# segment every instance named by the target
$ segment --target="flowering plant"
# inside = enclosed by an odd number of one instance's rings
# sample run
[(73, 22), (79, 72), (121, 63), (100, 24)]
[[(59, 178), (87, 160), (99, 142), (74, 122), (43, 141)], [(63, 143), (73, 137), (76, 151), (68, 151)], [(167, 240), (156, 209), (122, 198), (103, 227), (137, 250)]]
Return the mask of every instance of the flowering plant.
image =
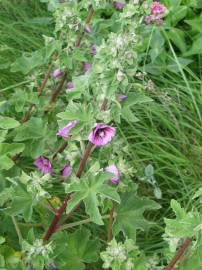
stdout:
[[(0, 116), (1, 140), (0, 144), (1, 158), (1, 167), (5, 189), (1, 194), (4, 218), (11, 217), (19, 239), (20, 259), (14, 262), (15, 269), (67, 269), (71, 270), (96, 269), (130, 270), (135, 269), (164, 269), (168, 263), (168, 269), (173, 270), (178, 261), (173, 263), (171, 256), (180, 245), (180, 238), (186, 237), (189, 246), (194, 238), (200, 243), (201, 215), (197, 212), (186, 213), (177, 202), (172, 201), (171, 205), (176, 214), (176, 219), (165, 219), (166, 227), (165, 241), (171, 242), (171, 237), (175, 239), (175, 249), (164, 248), (161, 259), (158, 252), (153, 257), (140, 249), (138, 241), (140, 233), (146, 234), (155, 224), (150, 215), (159, 214), (160, 204), (154, 200), (162, 200), (162, 193), (155, 177), (153, 168), (150, 164), (144, 168), (145, 176), (140, 178), (135, 167), (134, 157), (129, 156), (129, 145), (120, 128), (124, 122), (132, 126), (139, 122), (136, 112), (136, 106), (149, 106), (156, 98), (153, 94), (157, 86), (151, 81), (150, 75), (160, 75), (165, 65), (156, 64), (166, 61), (164, 56), (169, 45), (172, 51), (172, 44), (166, 40), (170, 34), (173, 43), (183, 52), (182, 35), (176, 37), (175, 33), (167, 31), (181, 19), (174, 15), (172, 1), (131, 0), (127, 1), (99, 0), (72, 1), (42, 0), (47, 3), (55, 22), (53, 37), (45, 37), (45, 46), (30, 57), (23, 57), (12, 65), (12, 70), (35, 76), (34, 80), (27, 87), (30, 93), (21, 107), (15, 102), (9, 116)], [(144, 196), (144, 191), (140, 186), (149, 183), (155, 191), (151, 199)], [(0, 262), (0, 267), (8, 266), (4, 250)], [(192, 230), (191, 236), (188, 229), (180, 225), (180, 217)], [(191, 55), (196, 49), (194, 45), (187, 54)], [(179, 73), (179, 65), (175, 66), (174, 74)], [(189, 61), (180, 59), (186, 67)]]

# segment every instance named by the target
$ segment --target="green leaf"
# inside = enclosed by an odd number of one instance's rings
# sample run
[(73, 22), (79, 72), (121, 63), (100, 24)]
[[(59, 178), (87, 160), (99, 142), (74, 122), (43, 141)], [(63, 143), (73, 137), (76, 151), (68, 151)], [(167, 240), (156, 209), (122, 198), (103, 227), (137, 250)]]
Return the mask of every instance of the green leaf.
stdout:
[(128, 98), (123, 101), (123, 105), (124, 107), (129, 106), (131, 106), (144, 103), (152, 102), (153, 100), (149, 97), (143, 94), (139, 93), (129, 93), (128, 96)]
[(67, 110), (56, 115), (60, 118), (63, 119), (67, 120), (65, 121), (72, 120), (76, 120), (82, 122), (86, 122), (88, 123), (92, 121), (93, 117), (93, 109), (91, 105), (90, 105), (86, 107), (80, 104), (72, 103), (67, 107)]
[[(176, 73), (180, 72), (179, 66), (175, 59), (171, 59), (168, 63), (167, 65), (167, 69), (171, 72)], [(192, 62), (192, 60), (191, 59), (181, 58), (183, 57), (178, 57), (178, 62), (179, 62), (182, 69), (184, 68)]]
[(175, 45), (176, 46), (180, 49), (183, 54), (186, 50), (187, 49), (185, 37), (185, 33), (181, 30), (177, 28), (171, 28), (167, 34), (168, 34), (168, 36)]
[(8, 170), (14, 166), (14, 163), (8, 156), (4, 155), (0, 157), (0, 170)]
[(12, 156), (22, 152), (24, 149), (25, 145), (22, 143), (0, 143), (0, 154), (1, 156), (5, 155), (9, 155)]
[(186, 213), (186, 212), (180, 205), (176, 200), (171, 200), (171, 206), (174, 212), (175, 212), (176, 218), (174, 219), (165, 219), (166, 227), (165, 231), (169, 236), (174, 237), (191, 237), (198, 234), (198, 231), (201, 230), (201, 224), (202, 216), (197, 213), (191, 212)]
[(121, 116), (127, 121), (131, 122), (135, 123), (133, 122), (138, 122), (139, 120), (134, 114), (130, 108), (129, 107), (125, 107), (121, 109)]
[(184, 52), (184, 56), (188, 56), (198, 54), (202, 54), (202, 37), (200, 37), (194, 41), (191, 48), (190, 49), (190, 50), (185, 53)]
[(81, 228), (68, 235), (67, 245), (68, 243), (68, 245), (64, 252), (63, 260), (55, 260), (58, 265), (60, 270), (81, 270), (85, 269), (85, 263), (89, 263), (98, 261), (99, 255), (98, 257), (100, 246), (99, 240), (96, 239), (92, 240), (90, 238), (91, 236), (90, 231), (84, 228)]
[(192, 20), (185, 20), (185, 23), (189, 24), (191, 26), (192, 30), (198, 33), (202, 33), (202, 26), (201, 28), (202, 22), (202, 16), (199, 17)]
[(3, 129), (10, 129), (18, 127), (20, 124), (19, 122), (12, 118), (3, 116), (0, 116), (0, 128)]
[(79, 61), (83, 62), (81, 61), (87, 61), (87, 57), (86, 59), (84, 51), (78, 48), (74, 49), (74, 50), (72, 58), (78, 61)]
[(10, 143), (12, 144), (6, 143), (0, 143), (0, 169), (3, 169), (8, 170), (13, 167), (14, 163), (10, 157), (8, 156), (13, 156), (17, 154), (22, 152), (24, 149), (25, 145), (21, 143)]
[(177, 6), (179, 7), (175, 7), (172, 12), (171, 15), (171, 24), (174, 25), (175, 25), (184, 18), (185, 18), (186, 14), (187, 16), (188, 7), (186, 6)]
[(0, 206), (1, 208), (4, 204), (6, 202), (12, 199), (13, 195), (13, 188), (11, 187), (7, 188), (3, 188), (5, 189), (0, 193)]
[(26, 221), (30, 221), (32, 216), (33, 208), (33, 199), (31, 194), (27, 192), (26, 187), (27, 186), (18, 183), (18, 186), (16, 187), (12, 202), (11, 207), (5, 210), (10, 215), (14, 215), (23, 214), (23, 216)]
[(105, 198), (108, 198), (119, 203), (120, 203), (120, 198), (115, 188), (112, 187), (105, 183), (109, 178), (110, 180), (111, 174), (109, 173), (100, 173), (97, 175), (89, 175), (87, 180), (86, 178), (73, 182), (72, 184), (68, 185), (66, 191), (69, 192), (74, 192), (74, 193), (71, 199), (68, 204), (67, 209), (67, 213), (71, 211), (75, 206), (83, 200), (85, 205), (86, 212), (90, 217), (91, 221), (99, 225), (103, 225), (102, 217), (101, 216), (99, 210), (99, 203), (98, 199), (100, 195), (101, 197)]
[(201, 270), (202, 254), (202, 247), (198, 247), (194, 252), (190, 252), (189, 256), (186, 257), (189, 257), (185, 260), (182, 261), (184, 262), (180, 264), (179, 269), (177, 268), (179, 270)]
[(56, 41), (49, 44), (49, 45), (28, 55), (26, 54), (23, 55), (14, 62), (11, 67), (11, 72), (22, 72), (23, 74), (27, 74), (32, 70), (37, 67), (41, 66), (47, 63), (50, 57), (57, 48), (59, 48), (59, 44), (60, 45), (58, 41)]
[(34, 140), (44, 137), (46, 130), (46, 125), (41, 118), (31, 118), (29, 121), (17, 128), (15, 132), (17, 133), (17, 134), (14, 139), (14, 141), (23, 141), (31, 139)]
[(113, 226), (113, 231), (114, 235), (116, 235), (120, 232), (122, 231), (125, 236), (131, 239), (135, 239), (136, 237), (136, 231), (137, 229), (144, 230), (148, 229), (151, 225), (152, 223), (145, 219), (143, 215), (144, 211), (147, 210), (152, 210), (159, 209), (160, 205), (153, 201), (147, 198), (141, 198), (137, 197), (134, 193), (124, 193), (122, 197), (121, 198), (121, 204), (117, 207), (115, 220)]

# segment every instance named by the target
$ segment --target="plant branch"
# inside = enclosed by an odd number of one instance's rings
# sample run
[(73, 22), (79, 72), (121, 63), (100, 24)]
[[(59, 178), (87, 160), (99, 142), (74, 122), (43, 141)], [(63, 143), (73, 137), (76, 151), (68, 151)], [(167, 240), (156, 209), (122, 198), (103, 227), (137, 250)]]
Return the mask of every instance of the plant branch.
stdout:
[[(43, 238), (44, 241), (47, 241), (56, 230), (58, 227), (58, 223), (61, 217), (67, 206), (68, 201), (70, 200), (73, 193), (71, 192), (72, 193), (67, 193), (63, 202), (61, 206), (55, 212), (55, 214), (51, 223), (44, 237)], [(89, 142), (89, 144), (88, 144), (81, 160), (78, 170), (76, 174), (79, 179), (85, 167), (86, 162), (90, 154), (93, 147), (93, 144)], [(74, 208), (77, 209), (80, 204), (80, 203)]]
[(57, 209), (55, 213), (54, 217), (46, 233), (43, 238), (44, 242), (45, 241), (49, 240), (50, 236), (55, 232), (56, 228), (56, 227), (61, 216), (65, 209), (66, 209), (67, 203), (70, 199), (71, 197), (71, 193), (67, 194), (66, 194), (65, 198), (60, 208)]
[(68, 142), (65, 142), (62, 144), (61, 145), (56, 151), (54, 154), (52, 159), (54, 160), (54, 158), (55, 160), (58, 154), (63, 152), (67, 146), (68, 144)]
[(19, 241), (19, 243), (21, 243), (23, 239), (20, 229), (18, 225), (17, 221), (14, 216), (10, 217), (12, 218), (12, 221), (14, 225), (16, 231)]
[(108, 244), (112, 239), (112, 228), (114, 215), (115, 207), (115, 203), (113, 202), (112, 201), (113, 205), (110, 211), (109, 217), (108, 232)]
[[(49, 77), (50, 75), (54, 64), (52, 63), (50, 63), (47, 71), (41, 84), (41, 85), (37, 88), (38, 96), (41, 96), (42, 92), (46, 85)], [(56, 58), (58, 57), (53, 57)]]
[(92, 150), (94, 145), (90, 142), (89, 142), (84, 153), (82, 158), (80, 162), (78, 170), (76, 174), (77, 177), (80, 178), (83, 171), (85, 167), (86, 163), (87, 160)]
[(184, 243), (183, 245), (177, 252), (170, 262), (166, 267), (164, 270), (174, 270), (176, 265), (181, 258), (188, 247), (189, 247), (193, 240), (193, 238), (187, 238)]
[(108, 98), (104, 98), (103, 102), (100, 109), (102, 111), (106, 111), (107, 107), (108, 100), (106, 99)]
[[(71, 228), (77, 226), (84, 224), (86, 224), (91, 222), (93, 221), (89, 218), (87, 219), (86, 219), (79, 221), (67, 224), (60, 226), (57, 230), (59, 231)], [(102, 219), (108, 219), (109, 217), (109, 215), (106, 215), (102, 216)]]
[(45, 112), (43, 113), (47, 114), (51, 108), (57, 97), (60, 93), (64, 85), (65, 81), (67, 77), (67, 72), (65, 72), (61, 79), (61, 80), (58, 85), (53, 92), (53, 93), (48, 104), (47, 105), (44, 110)]
[[(43, 240), (47, 241), (55, 231), (57, 228), (58, 223), (62, 215), (66, 208), (68, 202), (71, 198), (72, 193), (68, 193), (70, 194), (66, 194), (66, 196), (61, 206), (56, 212), (52, 221), (44, 237), (43, 236)], [(93, 146), (94, 145), (89, 142), (88, 146), (87, 146), (78, 168), (76, 175), (79, 179), (85, 167), (86, 163), (87, 160), (92, 150)], [(57, 88), (54, 92), (49, 102), (47, 107), (45, 109), (45, 113), (48, 113), (52, 105), (59, 94), (63, 86), (66, 79), (67, 74), (65, 73), (62, 78), (60, 83)], [(90, 7), (86, 20), (86, 24), (89, 24), (94, 12), (93, 8), (91, 7)], [(76, 45), (79, 47), (81, 43), (82, 35), (80, 39), (80, 36)], [(61, 149), (64, 151), (64, 150), (67, 145), (65, 145), (65, 147)]]

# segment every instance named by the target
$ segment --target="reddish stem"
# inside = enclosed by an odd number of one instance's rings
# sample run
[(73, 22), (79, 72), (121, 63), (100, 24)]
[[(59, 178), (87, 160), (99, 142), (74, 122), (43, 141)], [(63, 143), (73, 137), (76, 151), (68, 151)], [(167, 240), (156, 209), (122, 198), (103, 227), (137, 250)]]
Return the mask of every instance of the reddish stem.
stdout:
[(102, 111), (106, 111), (107, 107), (108, 100), (106, 99), (108, 98), (104, 98), (103, 102), (100, 109)]
[(191, 238), (187, 238), (184, 243), (182, 247), (178, 250), (176, 254), (172, 259), (169, 264), (168, 264), (164, 270), (174, 270), (177, 263), (181, 258), (186, 250), (190, 245), (191, 244), (193, 239)]
[(90, 141), (87, 146), (83, 156), (80, 162), (78, 170), (76, 174), (76, 175), (79, 179), (81, 177), (81, 173), (82, 173), (85, 167), (86, 162), (92, 150), (93, 146), (93, 145)]
[[(67, 206), (68, 201), (71, 199), (72, 192), (68, 194), (66, 194), (66, 196), (60, 208), (57, 210), (55, 215), (43, 239), (45, 241), (49, 240), (49, 239), (53, 233), (54, 233), (58, 226), (57, 226), (60, 219)], [(93, 146), (93, 144), (89, 142), (87, 146), (78, 168), (78, 170), (76, 174), (79, 179), (85, 167), (86, 162), (92, 150)], [(48, 113), (52, 105), (59, 94), (63, 86), (66, 79), (67, 74), (65, 73), (62, 78), (61, 81), (56, 89), (53, 94), (49, 102), (47, 107), (45, 109), (45, 113)], [(92, 6), (89, 10), (86, 20), (86, 24), (89, 24), (94, 12)], [(80, 46), (83, 35), (81, 35), (78, 39), (76, 44), (76, 48)], [(61, 146), (56, 153), (58, 153), (64, 150), (67, 145), (63, 145), (63, 147)], [(53, 158), (57, 157), (54, 154)]]
[(54, 103), (57, 97), (60, 93), (62, 89), (64, 84), (67, 77), (67, 73), (63, 73), (65, 74), (62, 76), (61, 80), (56, 88), (53, 93), (48, 104), (45, 109), (45, 114), (47, 114), (51, 108), (53, 103)]
[[(70, 200), (73, 193), (67, 193), (63, 202), (61, 206), (56, 212), (50, 225), (44, 237), (43, 238), (44, 241), (47, 241), (56, 230), (59, 227), (57, 226), (60, 219), (67, 206), (68, 201)], [(90, 154), (93, 147), (93, 144), (89, 142), (89, 144), (88, 144), (81, 160), (78, 170), (76, 174), (79, 179), (85, 167), (86, 162)]]
[(50, 236), (54, 233), (57, 226), (57, 224), (62, 214), (66, 208), (67, 204), (68, 201), (70, 200), (72, 193), (68, 193), (70, 194), (66, 194), (66, 196), (60, 208), (56, 210), (55, 215), (45, 235), (43, 238), (44, 242), (45, 241), (49, 240)]
[(45, 87), (49, 77), (51, 73), (53, 67), (53, 63), (52, 62), (49, 66), (44, 78), (40, 86), (37, 88), (38, 96), (41, 96), (42, 92)]
[(112, 235), (112, 230), (113, 220), (115, 208), (115, 204), (113, 201), (113, 205), (110, 211), (109, 223), (108, 228), (108, 241), (109, 243), (112, 239), (113, 233)]
[(58, 149), (53, 156), (53, 160), (56, 158), (58, 154), (63, 152), (64, 151), (68, 144), (68, 142), (64, 142)]

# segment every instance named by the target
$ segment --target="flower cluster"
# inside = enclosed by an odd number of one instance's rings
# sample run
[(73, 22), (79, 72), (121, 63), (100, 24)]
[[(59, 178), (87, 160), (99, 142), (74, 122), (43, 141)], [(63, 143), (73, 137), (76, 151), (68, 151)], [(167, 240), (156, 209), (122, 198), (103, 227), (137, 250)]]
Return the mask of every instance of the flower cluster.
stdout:
[[(89, 135), (89, 141), (93, 144), (97, 146), (101, 146), (106, 144), (111, 141), (114, 136), (115, 136), (116, 130), (114, 127), (105, 124), (99, 123), (97, 123), (95, 127), (92, 130)], [(53, 169), (52, 165), (50, 161), (47, 157), (44, 156), (40, 156), (34, 161), (34, 165), (40, 170), (42, 174), (52, 173)], [(56, 135), (66, 138), (70, 137), (70, 133), (69, 135), (70, 130), (76, 126), (77, 122), (76, 120), (72, 120), (65, 126), (58, 131)], [(110, 179), (111, 182), (115, 183), (119, 182), (120, 174), (119, 170), (117, 169), (115, 165), (111, 165), (106, 168), (106, 171), (113, 173), (114, 175), (115, 176)], [(62, 169), (60, 172), (62, 176), (66, 177), (70, 176), (70, 175), (72, 171), (72, 167), (68, 164), (66, 164)]]
[(134, 269), (134, 259), (132, 254), (129, 253), (136, 251), (137, 253), (137, 248), (134, 244), (132, 240), (126, 240), (125, 243), (117, 243), (115, 239), (109, 243), (109, 244), (106, 250), (107, 251), (102, 252), (101, 255), (102, 260), (104, 261), (103, 268), (110, 268), (115, 269), (115, 267), (115, 266), (119, 266), (116, 269), (125, 269), (130, 270)]
[(151, 6), (151, 14), (149, 16), (145, 16), (144, 20), (146, 24), (154, 23), (154, 22), (158, 24), (162, 24), (163, 22), (163, 16), (165, 13), (167, 9), (166, 8), (164, 5), (156, 1), (154, 1)]

